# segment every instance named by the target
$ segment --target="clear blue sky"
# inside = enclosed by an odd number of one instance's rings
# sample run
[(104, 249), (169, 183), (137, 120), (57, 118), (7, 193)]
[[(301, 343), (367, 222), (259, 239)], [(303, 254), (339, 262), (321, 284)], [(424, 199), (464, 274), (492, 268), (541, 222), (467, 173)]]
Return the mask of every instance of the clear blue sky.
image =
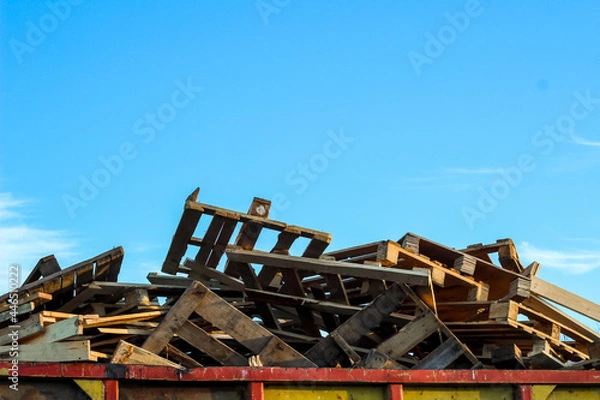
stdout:
[(489, 1), (404, 2), (310, 1), (96, 1), (52, 0), (48, 3), (4, 0), (1, 5), (0, 263), (21, 262), (25, 274), (41, 256), (54, 252), (64, 266), (122, 244), (127, 252), (120, 280), (143, 282), (148, 271), (159, 271), (187, 195), (199, 185), (203, 202), (245, 211), (253, 196), (279, 200), (274, 217), (295, 224), (332, 232), (332, 249), (385, 239), (398, 239), (408, 230), (456, 248), (512, 236), (525, 263), (541, 261), (541, 277), (600, 303), (597, 284), (600, 279), (600, 192), (598, 188), (600, 141), (600, 3), (594, 1), (533, 3)]

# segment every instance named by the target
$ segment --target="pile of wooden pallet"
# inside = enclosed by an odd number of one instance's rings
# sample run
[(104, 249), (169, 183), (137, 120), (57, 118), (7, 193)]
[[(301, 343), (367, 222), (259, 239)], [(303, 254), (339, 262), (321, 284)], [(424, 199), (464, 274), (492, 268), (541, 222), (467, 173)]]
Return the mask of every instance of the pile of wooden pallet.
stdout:
[[(17, 345), (19, 361), (97, 362), (172, 366), (181, 369), (218, 365), (233, 366), (331, 367), (410, 369), (584, 369), (597, 368), (600, 355), (600, 335), (560, 309), (559, 305), (600, 322), (600, 306), (538, 278), (539, 263), (523, 266), (510, 238), (488, 245), (474, 245), (458, 251), (409, 232), (398, 241), (387, 240), (325, 253), (332, 235), (268, 219), (270, 202), (256, 197), (245, 214), (197, 202), (198, 190), (189, 196), (162, 268), (163, 274), (150, 273), (147, 284), (118, 283), (117, 279), (124, 253), (120, 247), (63, 270), (52, 256), (43, 258), (18, 290), (0, 297), (0, 360), (12, 360)], [(494, 264), (490, 255), (497, 257), (498, 265)]]

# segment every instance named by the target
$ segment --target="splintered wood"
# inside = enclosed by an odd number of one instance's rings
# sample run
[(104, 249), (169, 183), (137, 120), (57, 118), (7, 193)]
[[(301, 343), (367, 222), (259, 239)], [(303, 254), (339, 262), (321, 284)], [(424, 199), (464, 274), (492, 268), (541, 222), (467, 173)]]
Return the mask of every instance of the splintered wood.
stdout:
[(116, 282), (125, 252), (119, 247), (63, 270), (52, 254), (41, 259), (17, 291), (0, 297), (0, 360), (11, 360), (17, 343), (20, 361), (87, 362), (156, 365), (181, 369), (215, 366), (333, 367), (387, 369), (593, 369), (600, 364), (600, 334), (566, 312), (563, 308), (600, 322), (600, 306), (539, 278), (540, 263), (523, 266), (512, 239), (503, 239), (491, 244), (477, 244), (458, 250), (410, 233), (397, 240), (384, 240), (328, 252), (331, 234), (269, 219), (270, 201), (255, 197), (246, 214), (198, 202), (198, 189), (188, 197), (160, 273), (149, 273), (147, 285)]

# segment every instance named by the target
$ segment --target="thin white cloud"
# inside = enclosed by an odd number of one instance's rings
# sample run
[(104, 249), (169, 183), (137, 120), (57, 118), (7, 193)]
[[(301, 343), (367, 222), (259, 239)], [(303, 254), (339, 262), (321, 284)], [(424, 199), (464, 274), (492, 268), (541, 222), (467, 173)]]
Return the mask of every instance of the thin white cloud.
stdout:
[(55, 254), (59, 261), (62, 259), (71, 258), (76, 254), (74, 250), (76, 245), (75, 240), (65, 231), (41, 229), (28, 222), (23, 207), (33, 203), (30, 199), (16, 199), (11, 193), (0, 193), (0, 283), (0, 294), (6, 292), (8, 285), (8, 274), (10, 264), (17, 264), (21, 265), (20, 281), (24, 279), (40, 258), (49, 254)]
[(574, 143), (590, 147), (600, 147), (600, 142), (592, 141), (586, 139), (574, 134), (570, 134), (571, 138)]
[(441, 183), (439, 184), (427, 184), (402, 186), (402, 189), (408, 190), (417, 189), (442, 189), (454, 192), (459, 192), (468, 190), (474, 187), (474, 185), (470, 183)]
[(600, 251), (578, 250), (565, 251), (542, 249), (536, 247), (527, 242), (522, 242), (519, 247), (519, 252), (521, 259), (529, 261), (537, 261), (544, 267), (557, 269), (567, 273), (582, 274), (593, 270), (600, 267)]
[(484, 179), (488, 175), (496, 175), (504, 173), (506, 170), (502, 168), (490, 168), (486, 167), (478, 168), (470, 168), (456, 167), (454, 168), (445, 168), (434, 174), (427, 176), (417, 176), (403, 177), (403, 180), (408, 184), (402, 185), (402, 189), (412, 190), (413, 189), (431, 189), (444, 190), (454, 192), (460, 192), (473, 189), (476, 185), (477, 179)]
[(443, 170), (448, 174), (467, 175), (482, 175), (501, 174), (505, 172), (505, 169), (501, 168), (447, 168)]

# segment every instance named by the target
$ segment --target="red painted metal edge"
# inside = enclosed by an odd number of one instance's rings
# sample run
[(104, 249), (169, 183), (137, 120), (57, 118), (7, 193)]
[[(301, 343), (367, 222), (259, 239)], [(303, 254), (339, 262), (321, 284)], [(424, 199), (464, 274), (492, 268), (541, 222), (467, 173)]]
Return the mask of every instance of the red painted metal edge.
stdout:
[(387, 390), (387, 395), (386, 400), (403, 400), (403, 396), (402, 385), (400, 384), (389, 384)]
[(532, 385), (520, 385), (519, 388), (519, 395), (518, 399), (521, 400), (533, 400), (533, 389)]
[(104, 383), (104, 400), (119, 400), (119, 388), (118, 381), (116, 380), (105, 380)]
[(248, 385), (248, 395), (246, 396), (248, 400), (264, 400), (264, 386), (263, 382), (250, 382)]
[[(167, 367), (134, 365), (58, 363), (39, 363), (21, 362), (19, 366), (19, 376), (24, 377), (39, 377), (103, 379), (159, 380), (164, 381), (208, 381), (221, 382), (228, 381), (267, 382), (331, 382), (358, 383), (439, 384), (555, 384), (590, 385), (600, 386), (600, 371), (569, 371), (533, 370), (523, 371), (501, 370), (416, 370), (412, 371), (396, 370), (377, 370), (330, 368), (320, 368), (234, 367), (211, 367), (182, 371)], [(10, 363), (0, 363), (0, 376), (7, 376)]]

